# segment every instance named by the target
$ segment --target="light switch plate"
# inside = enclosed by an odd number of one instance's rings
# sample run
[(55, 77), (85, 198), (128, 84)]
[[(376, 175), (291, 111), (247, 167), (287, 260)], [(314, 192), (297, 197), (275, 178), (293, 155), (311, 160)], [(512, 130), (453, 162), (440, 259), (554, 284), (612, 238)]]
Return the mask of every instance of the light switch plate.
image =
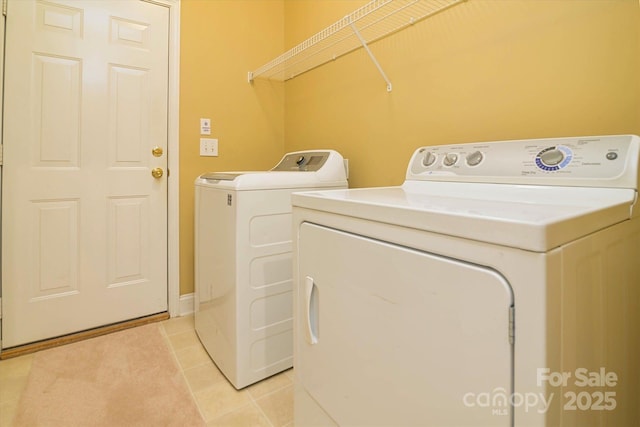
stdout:
[(218, 156), (218, 139), (206, 138), (200, 138), (200, 156)]

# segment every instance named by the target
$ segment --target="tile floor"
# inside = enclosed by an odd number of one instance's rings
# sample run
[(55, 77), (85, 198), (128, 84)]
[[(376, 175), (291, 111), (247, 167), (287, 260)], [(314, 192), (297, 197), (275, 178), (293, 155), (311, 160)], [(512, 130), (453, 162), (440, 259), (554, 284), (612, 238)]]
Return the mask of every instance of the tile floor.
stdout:
[[(177, 361), (183, 372), (187, 383), (202, 415), (208, 426), (218, 426), (293, 427), (293, 371), (289, 370), (269, 378), (239, 391), (234, 388), (217, 368), (203, 348), (195, 334), (193, 316), (185, 316), (167, 320), (161, 323)], [(22, 391), (26, 383), (34, 355), (27, 355), (0, 362), (0, 427), (10, 427)]]

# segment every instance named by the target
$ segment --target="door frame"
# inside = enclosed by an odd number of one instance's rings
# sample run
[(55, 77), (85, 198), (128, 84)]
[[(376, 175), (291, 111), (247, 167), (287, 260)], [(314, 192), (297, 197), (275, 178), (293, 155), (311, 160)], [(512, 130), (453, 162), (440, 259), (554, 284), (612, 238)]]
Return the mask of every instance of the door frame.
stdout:
[(180, 270), (179, 209), (180, 205), (179, 188), (179, 82), (180, 72), (180, 0), (140, 0), (159, 4), (169, 8), (169, 72), (168, 105), (168, 162), (167, 166), (168, 170), (167, 229), (168, 246), (167, 255), (167, 274), (168, 310), (171, 317), (181, 316), (180, 307)]
[[(167, 298), (169, 316), (175, 317), (180, 315), (179, 229), (179, 107), (180, 44), (180, 0), (138, 0), (169, 8), (169, 31), (168, 116), (167, 167), (168, 171), (167, 188)], [(5, 18), (4, 13), (0, 18), (0, 104), (3, 99), (4, 78), (3, 74), (4, 64)], [(2, 103), (2, 116), (0, 116), (0, 175), (2, 162), (2, 121), (4, 105)], [(14, 0), (0, 0), (3, 12), (5, 7)], [(0, 286), (0, 299), (2, 296), (2, 290)], [(3, 209), (0, 205), (0, 217)], [(1, 174), (0, 176), (0, 192), (1, 190)]]

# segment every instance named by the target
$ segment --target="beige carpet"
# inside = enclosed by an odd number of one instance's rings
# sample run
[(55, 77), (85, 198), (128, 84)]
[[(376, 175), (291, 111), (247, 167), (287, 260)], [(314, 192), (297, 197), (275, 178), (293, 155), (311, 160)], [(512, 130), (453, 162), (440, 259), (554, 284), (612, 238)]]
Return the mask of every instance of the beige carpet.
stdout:
[(40, 352), (34, 358), (28, 381), (19, 403), (14, 426), (107, 426), (111, 427), (130, 426), (203, 426), (204, 422), (191, 396), (187, 385), (158, 324), (150, 324)]

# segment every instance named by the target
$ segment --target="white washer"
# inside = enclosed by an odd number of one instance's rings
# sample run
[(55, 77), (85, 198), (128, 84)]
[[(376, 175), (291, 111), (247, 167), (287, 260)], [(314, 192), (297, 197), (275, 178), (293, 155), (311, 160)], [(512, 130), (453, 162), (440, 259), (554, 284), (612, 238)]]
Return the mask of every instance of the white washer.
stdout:
[(215, 363), (233, 385), (239, 389), (292, 366), (292, 250), (291, 195), (293, 191), (347, 187), (344, 160), (338, 152), (331, 150), (288, 152), (272, 170), (259, 172), (218, 172), (202, 174), (195, 182), (195, 329), (203, 345)]
[(297, 193), (293, 195), (294, 249), (294, 324), (295, 426), (523, 426), (640, 425), (640, 368), (640, 216), (637, 205), (639, 137), (621, 136), (525, 140), (424, 147), (413, 153), (403, 186)]

